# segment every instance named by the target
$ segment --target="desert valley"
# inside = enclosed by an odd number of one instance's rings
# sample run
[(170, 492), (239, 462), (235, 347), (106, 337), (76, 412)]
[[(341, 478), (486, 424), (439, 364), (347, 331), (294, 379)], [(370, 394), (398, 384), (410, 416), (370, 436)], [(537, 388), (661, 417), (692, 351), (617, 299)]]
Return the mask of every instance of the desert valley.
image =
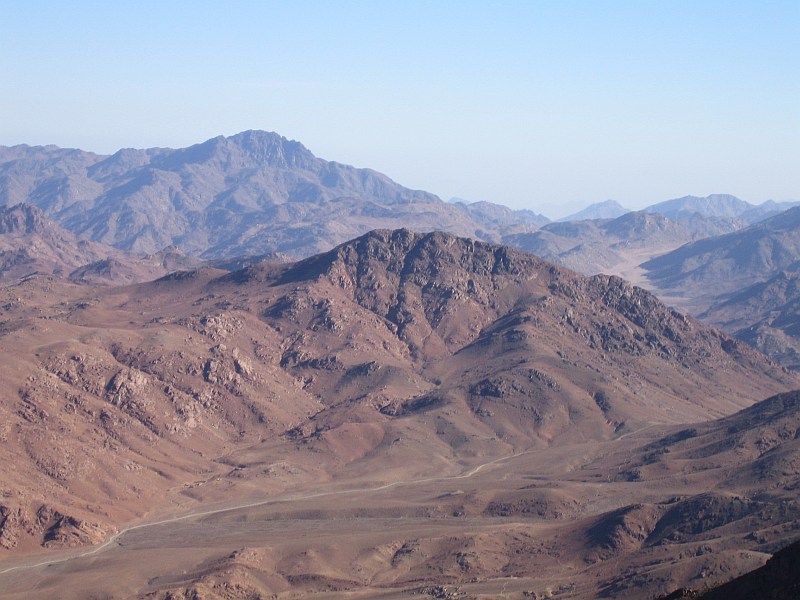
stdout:
[(730, 195), (679, 198), (632, 212), (608, 201), (556, 223), (534, 212), (487, 203), (444, 202), (432, 194), (403, 187), (380, 173), (319, 159), (301, 144), (272, 133), (250, 131), (184, 148), (125, 149), (109, 156), (51, 146), (0, 146), (0, 462), (0, 588), (3, 598), (279, 599), (300, 598), (745, 598), (755, 587), (778, 598), (797, 597), (796, 564), (800, 537), (800, 285), (800, 207), (795, 203), (750, 204)]

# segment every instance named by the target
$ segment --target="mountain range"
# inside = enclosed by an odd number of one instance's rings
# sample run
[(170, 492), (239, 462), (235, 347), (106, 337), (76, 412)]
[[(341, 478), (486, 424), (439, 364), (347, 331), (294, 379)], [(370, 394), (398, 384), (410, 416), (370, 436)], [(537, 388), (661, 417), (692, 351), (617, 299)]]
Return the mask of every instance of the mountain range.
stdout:
[(173, 244), (187, 254), (206, 258), (278, 252), (305, 257), (379, 227), (399, 227), (411, 223), (419, 230), (441, 229), (476, 238), (498, 241), (506, 231), (521, 232), (537, 228), (548, 220), (528, 211), (514, 211), (486, 203), (476, 205), (449, 204), (428, 193), (405, 188), (379, 173), (317, 158), (300, 143), (263, 131), (248, 131), (229, 137), (218, 137), (184, 149), (123, 149), (110, 156), (53, 147), (0, 147), (0, 203), (10, 206), (23, 202), (39, 207), (50, 219), (82, 238), (130, 251), (152, 254)]
[(737, 229), (736, 225), (726, 221), (694, 215), (680, 221), (674, 220), (657, 213), (638, 211), (628, 212), (614, 219), (597, 219), (551, 223), (543, 226), (535, 232), (506, 235), (504, 242), (585, 274), (608, 273), (632, 278), (631, 270), (649, 259), (660, 256), (689, 242)]
[(800, 206), (742, 230), (728, 235), (701, 240), (654, 259), (642, 266), (648, 271), (648, 278), (661, 289), (681, 290), (688, 296), (699, 299), (712, 294), (725, 294), (740, 290), (743, 285), (762, 282), (782, 270), (793, 270), (800, 262), (798, 234), (800, 230)]
[[(513, 210), (492, 203), (443, 202), (432, 194), (405, 188), (379, 173), (317, 158), (300, 143), (264, 131), (247, 131), (228, 137), (219, 136), (186, 148), (123, 149), (110, 156), (52, 146), (0, 146), (0, 204), (12, 206), (23, 202), (40, 208), (46, 216), (81, 238), (148, 255), (173, 244), (186, 254), (208, 258), (281, 252), (298, 257), (311, 255), (376, 228), (406, 226), (422, 231), (438, 229), (487, 241), (501, 242), (508, 236), (532, 232), (550, 220), (529, 210)], [(655, 204), (643, 210), (682, 222), (699, 217), (729, 222), (728, 227), (751, 223), (789, 207), (790, 203), (767, 202), (758, 207), (728, 195), (715, 195), (704, 198), (686, 197)], [(627, 211), (610, 199), (575, 214), (569, 220), (619, 217)]]
[(800, 268), (800, 208), (796, 207), (737, 232), (698, 241), (652, 259), (641, 265), (650, 288), (681, 308), (699, 316), (708, 322), (726, 329), (770, 356), (793, 368), (800, 366), (798, 355), (800, 341), (796, 309), (800, 298), (796, 284), (797, 273)]
[[(178, 268), (198, 266), (201, 258), (216, 266), (241, 266), (261, 257), (303, 258), (378, 227), (408, 226), (418, 231), (439, 230), (518, 247), (584, 274), (616, 274), (656, 292), (668, 302), (734, 334), (788, 366), (797, 368), (800, 346), (793, 328), (796, 298), (783, 287), (799, 258), (797, 245), (791, 243), (797, 214), (790, 202), (753, 205), (730, 195), (690, 196), (656, 203), (641, 211), (628, 212), (612, 200), (594, 205), (564, 221), (553, 223), (531, 211), (511, 209), (486, 202), (443, 202), (431, 194), (404, 188), (379, 173), (318, 159), (301, 144), (272, 133), (251, 130), (229, 137), (218, 137), (184, 149), (124, 149), (110, 156), (54, 147), (0, 147), (0, 204), (5, 203), (7, 224), (0, 236), (0, 278), (12, 280), (36, 271), (100, 282), (144, 281)], [(12, 216), (13, 211), (29, 211), (38, 207), (36, 216)], [(34, 229), (26, 230), (21, 223), (27, 218)], [(769, 277), (777, 278), (765, 289)]]
[(759, 205), (754, 205), (729, 194), (713, 194), (705, 197), (687, 196), (650, 205), (645, 210), (649, 212), (655, 212), (676, 220), (694, 215), (725, 219), (740, 219), (750, 225), (776, 215), (798, 204), (795, 202), (783, 202), (767, 201)]
[(800, 472), (800, 378), (760, 353), (799, 370), (797, 208), (769, 202), (757, 207), (727, 195), (679, 198), (635, 212), (604, 202), (563, 223), (486, 202), (450, 202), (403, 187), (378, 173), (318, 159), (300, 144), (266, 132), (246, 132), (181, 149), (122, 150), (109, 157), (52, 147), (0, 147), (0, 318), (0, 557), (0, 588), (6, 598), (154, 598), (428, 597), (589, 598), (689, 597), (764, 565), (772, 573), (791, 556), (798, 536)]

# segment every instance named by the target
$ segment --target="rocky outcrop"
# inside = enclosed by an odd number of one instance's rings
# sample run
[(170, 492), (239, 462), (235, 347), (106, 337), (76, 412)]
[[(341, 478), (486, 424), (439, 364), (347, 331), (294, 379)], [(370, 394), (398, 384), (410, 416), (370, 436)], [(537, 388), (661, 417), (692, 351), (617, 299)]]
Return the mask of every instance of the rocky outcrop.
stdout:
[(66, 548), (94, 544), (104, 539), (108, 531), (99, 524), (64, 514), (50, 505), (42, 504), (31, 514), (21, 507), (13, 507), (0, 504), (0, 547), (9, 550), (16, 548), (22, 539), (33, 537), (44, 548)]

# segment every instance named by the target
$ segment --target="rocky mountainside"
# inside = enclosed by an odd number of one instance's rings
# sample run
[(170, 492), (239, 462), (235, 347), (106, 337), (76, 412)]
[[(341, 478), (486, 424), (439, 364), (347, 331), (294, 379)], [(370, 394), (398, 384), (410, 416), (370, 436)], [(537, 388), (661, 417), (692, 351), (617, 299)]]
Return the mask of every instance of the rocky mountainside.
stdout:
[[(759, 566), (772, 554), (800, 537), (797, 518), (800, 513), (797, 491), (800, 481), (800, 393), (795, 391), (770, 398), (728, 417), (673, 430), (629, 453), (616, 478), (635, 482), (643, 488), (656, 483), (665, 491), (682, 487), (682, 492), (665, 501), (637, 503), (603, 515), (594, 531), (602, 548), (611, 555), (633, 547), (639, 551), (637, 562), (605, 582), (602, 595), (608, 597), (624, 595), (632, 588), (652, 590), (677, 588), (682, 584), (697, 590), (728, 581), (738, 572)], [(683, 589), (668, 598), (706, 597)], [(674, 550), (669, 561), (654, 559), (670, 547)], [(714, 599), (737, 596), (711, 594)]]
[[(379, 230), (297, 263), (265, 261), (231, 272), (207, 268), (178, 272), (149, 283), (100, 287), (38, 274), (0, 288), (0, 459), (5, 464), (0, 491), (0, 586), (8, 598), (24, 598), (33, 586), (47, 597), (244, 598), (278, 594), (348, 596), (465, 594), (529, 598), (559, 590), (563, 597), (640, 597), (643, 588), (658, 594), (703, 580), (717, 582), (755, 567), (793, 534), (796, 521), (796, 394), (753, 403), (800, 386), (800, 380), (746, 346), (664, 306), (654, 296), (615, 277), (580, 275), (518, 250), (445, 234)], [(41, 551), (56, 568), (42, 571)], [(84, 558), (75, 547), (96, 544)]]
[(643, 265), (648, 272), (648, 278), (658, 289), (680, 291), (686, 296), (701, 297), (720, 297), (754, 283), (765, 281), (782, 270), (794, 270), (800, 259), (800, 206), (738, 232), (699, 241), (657, 258)]
[[(685, 588), (662, 598), (727, 598), (774, 597), (755, 594), (746, 581), (759, 580), (766, 584), (761, 589), (787, 590), (798, 583), (797, 575), (786, 568), (795, 560), (796, 549), (780, 550), (800, 537), (797, 519), (800, 509), (797, 494), (800, 478), (800, 394), (796, 391), (773, 397), (728, 417), (673, 431), (631, 453), (619, 475), (644, 487), (655, 482), (669, 490), (676, 481), (682, 481), (687, 492), (660, 504), (637, 504), (612, 514), (603, 521), (606, 547), (617, 548), (631, 542), (641, 551), (639, 562), (649, 564), (647, 569), (627, 569), (607, 582), (604, 595), (615, 597), (631, 587), (652, 590), (689, 583)], [(777, 551), (764, 568), (743, 579), (727, 583), (745, 565), (759, 566)], [(684, 549), (664, 565), (646, 559), (661, 553), (670, 546)], [(705, 595), (695, 590), (706, 589), (718, 583), (727, 584)], [(768, 584), (763, 580), (767, 572), (776, 577)], [(735, 573), (725, 574), (730, 567)]]
[[(179, 507), (192, 500), (191, 486), (203, 480), (205, 499), (223, 499), (238, 476), (291, 472), (263, 488), (279, 490), (290, 484), (373, 473), (423, 476), (469, 462), (538, 446), (610, 439), (650, 423), (680, 423), (724, 415), (800, 382), (744, 345), (668, 309), (651, 295), (612, 276), (585, 278), (520, 251), (439, 233), (421, 234), (402, 230), (373, 232), (326, 253), (295, 263), (260, 263), (229, 274), (209, 269), (177, 273), (151, 283), (115, 288), (86, 288), (42, 275), (0, 289), (0, 343), (5, 360), (0, 408), (2, 462), (15, 466), (5, 476), (0, 538), (8, 549), (75, 545), (95, 541), (172, 490)], [(236, 449), (250, 458), (226, 458)], [(235, 467), (236, 477), (218, 478)]]
[(21, 204), (10, 207), (0, 208), (0, 282), (9, 282), (36, 274), (49, 274), (79, 282), (115, 284), (153, 279), (174, 270), (198, 267), (201, 261), (187, 257), (174, 248), (166, 248), (152, 255), (133, 255), (98, 243), (80, 240), (72, 233), (60, 227), (46, 217), (40, 209), (28, 205)]
[(796, 366), (798, 343), (796, 321), (797, 288), (795, 284), (796, 273), (800, 267), (800, 206), (737, 232), (696, 242), (643, 263), (649, 287), (678, 306), (700, 316), (708, 322), (726, 329), (787, 365)]
[(512, 214), (508, 209), (487, 204), (472, 208), (445, 203), (431, 194), (404, 188), (380, 173), (319, 159), (301, 144), (272, 133), (251, 130), (229, 137), (217, 137), (185, 149), (123, 149), (110, 157), (53, 147), (0, 147), (0, 206), (25, 202), (39, 207), (48, 217), (80, 237), (126, 250), (151, 254), (173, 244), (187, 254), (212, 258), (280, 252), (296, 256), (308, 256), (378, 227), (410, 226), (418, 230), (441, 229), (481, 239), (499, 240), (504, 232), (530, 231), (547, 220), (527, 211)]
[(753, 284), (714, 303), (700, 315), (703, 319), (733, 333), (737, 338), (741, 339), (783, 365), (794, 370), (800, 369), (800, 284), (800, 273), (792, 271), (781, 271), (767, 281)]

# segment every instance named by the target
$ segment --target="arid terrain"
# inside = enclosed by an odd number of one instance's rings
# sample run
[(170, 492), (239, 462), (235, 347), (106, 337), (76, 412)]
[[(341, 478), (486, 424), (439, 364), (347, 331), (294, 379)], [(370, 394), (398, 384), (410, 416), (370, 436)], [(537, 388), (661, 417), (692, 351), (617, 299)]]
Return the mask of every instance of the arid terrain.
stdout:
[[(679, 198), (634, 213), (608, 203), (584, 212), (619, 216), (546, 224), (544, 217), (484, 202), (454, 204), (402, 187), (376, 172), (320, 160), (298, 143), (265, 132), (248, 132), (182, 149), (123, 150), (110, 157), (52, 147), (0, 148), (1, 185), (7, 206), (0, 213), (0, 348), (3, 358), (0, 425), (0, 591), (8, 598), (654, 598), (675, 592), (689, 598), (756, 568), (800, 536), (797, 376), (752, 348), (797, 369), (795, 209), (771, 202), (756, 207), (729, 195)], [(327, 249), (372, 227), (411, 221), (415, 230), (448, 229), (451, 233), (378, 230)], [(668, 306), (694, 313), (740, 338), (732, 338)], [(537, 255), (452, 233), (509, 243)]]
[(78, 282), (99, 284), (144, 282), (172, 271), (208, 264), (227, 268), (263, 257), (303, 259), (378, 228), (406, 227), (423, 233), (437, 230), (522, 249), (581, 273), (617, 275), (654, 293), (667, 304), (728, 332), (790, 368), (797, 368), (800, 343), (795, 319), (797, 293), (783, 283), (795, 273), (800, 255), (797, 202), (766, 201), (756, 206), (729, 194), (681, 197), (653, 204), (633, 213), (611, 200), (593, 205), (555, 224), (542, 215), (487, 202), (445, 202), (433, 194), (404, 187), (378, 172), (318, 158), (301, 143), (270, 132), (252, 130), (226, 137), (220, 136), (183, 148), (122, 149), (109, 156), (54, 146), (0, 146), (0, 257), (0, 281), (13, 281), (34, 272), (49, 273)]
[(764, 2), (218, 2), (34, 2), (8, 2), (2, 13), (0, 120), (0, 600), (800, 600), (800, 131), (797, 111), (800, 2)]
[(230, 272), (206, 267), (127, 286), (74, 282), (44, 272), (0, 287), (0, 325), (4, 383), (0, 398), (0, 448), (4, 469), (0, 501), (0, 588), (8, 598), (362, 598), (447, 597), (478, 598), (613, 597), (652, 598), (679, 588), (721, 583), (761, 565), (777, 550), (798, 538), (798, 395), (800, 380), (747, 346), (665, 306), (652, 295), (613, 276), (585, 277), (517, 250), (438, 233), (420, 234), (401, 230), (374, 232), (298, 263), (263, 262)]

